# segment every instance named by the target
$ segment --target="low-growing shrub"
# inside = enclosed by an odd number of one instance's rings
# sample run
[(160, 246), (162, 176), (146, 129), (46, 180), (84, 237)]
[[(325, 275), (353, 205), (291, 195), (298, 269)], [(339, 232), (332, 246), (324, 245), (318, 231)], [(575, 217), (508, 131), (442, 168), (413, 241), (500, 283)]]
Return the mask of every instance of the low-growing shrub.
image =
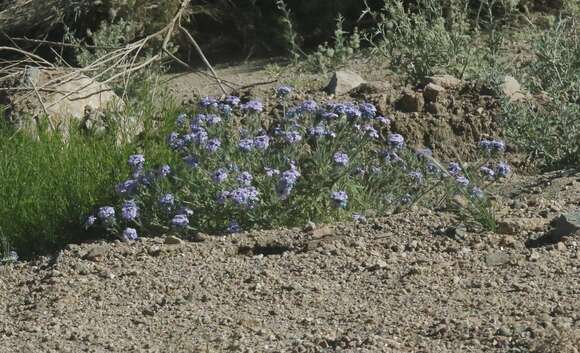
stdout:
[[(197, 231), (212, 232), (235, 232), (256, 227), (301, 226), (308, 221), (323, 222), (349, 217), (362, 218), (367, 210), (382, 212), (391, 211), (417, 204), (428, 206), (449, 201), (453, 195), (460, 194), (470, 201), (463, 208), (472, 215), (481, 214), (481, 207), (489, 206), (483, 189), (473, 182), (479, 178), (468, 179), (465, 169), (455, 162), (444, 168), (431, 157), (431, 151), (427, 149), (414, 150), (406, 145), (403, 136), (390, 131), (390, 119), (376, 115), (376, 108), (370, 103), (338, 103), (320, 104), (312, 100), (306, 100), (297, 105), (289, 104), (290, 87), (280, 87), (277, 92), (278, 102), (275, 114), (268, 114), (260, 101), (254, 100), (242, 103), (238, 97), (226, 97), (221, 100), (209, 97), (202, 99), (198, 111), (180, 114), (175, 121), (175, 129), (167, 138), (167, 150), (172, 152), (174, 162), (163, 165), (150, 164), (145, 154), (133, 154), (128, 161), (131, 168), (128, 179), (119, 182), (115, 188), (120, 197), (117, 203), (96, 208), (86, 223), (87, 228), (102, 227), (112, 234), (129, 239), (136, 239), (138, 231), (151, 234)], [(509, 173), (507, 164), (486, 166), (484, 175), (492, 181)], [(486, 151), (503, 151), (504, 143), (487, 141), (482, 145)], [(474, 220), (482, 222), (483, 218), (476, 216)], [(494, 222), (484, 221), (487, 227)]]

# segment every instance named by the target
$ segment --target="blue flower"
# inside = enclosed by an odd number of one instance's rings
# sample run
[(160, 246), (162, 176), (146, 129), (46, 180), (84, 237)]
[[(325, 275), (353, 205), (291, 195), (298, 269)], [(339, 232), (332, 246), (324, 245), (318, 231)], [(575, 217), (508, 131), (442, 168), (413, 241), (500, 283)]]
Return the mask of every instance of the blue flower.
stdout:
[(97, 217), (93, 216), (95, 215), (91, 215), (85, 220), (84, 227), (86, 229), (87, 229), (94, 225), (97, 220)]
[(359, 108), (351, 103), (347, 103), (344, 107), (344, 113), (346, 114), (347, 118), (351, 120), (355, 120), (359, 119), (362, 115), (362, 113)]
[(203, 128), (198, 126), (192, 126), (191, 129), (191, 133), (187, 135), (190, 140), (194, 143), (199, 145), (204, 144), (206, 143), (208, 139), (208, 135), (207, 131)]
[(466, 187), (469, 185), (470, 181), (464, 176), (460, 176), (456, 177), (456, 182), (460, 185)]
[(218, 110), (226, 117), (229, 117), (231, 114), (233, 109), (230, 105), (224, 104), (219, 104)]
[(242, 172), (236, 179), (241, 186), (247, 186), (251, 185), (252, 181), (253, 181), (253, 177), (251, 173), (244, 171), (246, 172)]
[(210, 139), (205, 146), (206, 150), (213, 153), (219, 150), (221, 146), (221, 142), (219, 139), (215, 138), (214, 139)]
[(171, 167), (168, 165), (162, 165), (158, 171), (158, 173), (159, 177), (163, 178), (167, 176), (171, 173)]
[(222, 101), (232, 107), (235, 107), (239, 105), (240, 103), (240, 98), (236, 96), (228, 96)]
[(498, 177), (501, 178), (506, 177), (510, 174), (511, 170), (511, 167), (505, 162), (500, 162), (496, 168), (496, 172)]
[(505, 149), (505, 143), (501, 140), (489, 140), (485, 139), (479, 142), (480, 149), (481, 148), (487, 152), (503, 152)]
[(187, 119), (187, 114), (183, 113), (180, 113), (176, 119), (176, 125), (180, 128), (182, 128), (184, 126)]
[(295, 144), (301, 141), (302, 140), (302, 136), (300, 132), (296, 131), (288, 131), (284, 133), (284, 139), (287, 143), (291, 144)]
[(253, 143), (257, 150), (264, 151), (268, 149), (270, 141), (270, 137), (266, 135), (261, 135), (263, 136), (259, 136), (254, 139)]
[(366, 135), (372, 138), (378, 138), (379, 136), (378, 132), (372, 125), (368, 125), (368, 124), (364, 126), (363, 129), (364, 130)]
[(218, 102), (216, 98), (212, 97), (203, 97), (199, 103), (200, 107), (207, 109), (217, 109), (218, 105)]
[(129, 156), (128, 161), (129, 166), (130, 166), (135, 170), (143, 168), (145, 161), (145, 159), (143, 155), (141, 154), (137, 154)]
[(228, 179), (228, 171), (224, 168), (220, 168), (214, 172), (212, 176), (212, 180), (216, 183), (221, 183)]
[(190, 209), (186, 207), (183, 207), (178, 210), (177, 210), (176, 214), (180, 215), (184, 215), (189, 217), (193, 216), (194, 213), (193, 210)]
[(231, 200), (238, 206), (243, 207), (253, 207), (259, 200), (259, 193), (257, 189), (251, 185), (247, 187), (243, 187), (235, 189), (230, 193), (229, 198)]
[(134, 200), (129, 200), (124, 203), (122, 207), (122, 218), (127, 221), (133, 221), (138, 217), (139, 213), (139, 209), (137, 205)]
[(209, 125), (215, 125), (219, 124), (222, 120), (218, 115), (212, 114), (207, 114), (206, 117), (205, 122)]
[(313, 100), (306, 100), (302, 102), (299, 108), (299, 111), (302, 113), (315, 113), (318, 109), (318, 104)]
[(335, 163), (340, 166), (347, 166), (349, 163), (349, 158), (347, 154), (343, 152), (336, 152), (333, 157)]
[(128, 195), (134, 193), (137, 189), (139, 185), (139, 184), (138, 180), (133, 179), (129, 179), (119, 183), (116, 187), (116, 192), (120, 195)]
[(238, 222), (234, 220), (230, 221), (227, 228), (227, 232), (231, 234), (238, 233), (241, 231), (241, 228)]
[(263, 110), (263, 104), (261, 101), (257, 100), (251, 100), (241, 106), (243, 111), (251, 113), (261, 113)]
[(459, 163), (455, 162), (450, 162), (448, 165), (448, 166), (447, 170), (450, 175), (455, 176), (459, 175), (461, 173), (462, 169)]
[(291, 86), (283, 85), (281, 86), (279, 86), (276, 91), (276, 96), (280, 98), (284, 98), (291, 94), (292, 90)]
[(249, 138), (245, 138), (247, 139), (241, 139), (238, 145), (241, 151), (245, 152), (249, 152), (253, 150), (254, 146), (254, 140)]
[(104, 222), (108, 222), (115, 219), (115, 209), (109, 206), (105, 206), (98, 209), (97, 215), (100, 220)]
[(374, 119), (381, 123), (385, 125), (389, 125), (391, 123), (391, 119), (387, 118), (383, 116), (379, 116)]
[(486, 166), (482, 166), (480, 169), (481, 174), (490, 178), (494, 178), (495, 176), (495, 171), (492, 169)]
[(359, 104), (359, 109), (363, 118), (371, 119), (374, 118), (377, 112), (377, 110), (375, 106), (371, 103), (366, 102), (364, 103)]
[(138, 239), (139, 238), (136, 229), (128, 227), (123, 231), (123, 239), (127, 241), (134, 241)]
[(177, 229), (182, 229), (186, 228), (189, 224), (189, 220), (186, 214), (179, 214), (175, 215), (171, 221), (172, 226)]
[(301, 175), (293, 165), (289, 170), (283, 172), (278, 182), (276, 189), (278, 195), (281, 199), (285, 199), (289, 196), (295, 185), (298, 179)]
[(405, 141), (402, 135), (393, 133), (389, 134), (387, 138), (387, 142), (391, 148), (396, 149), (401, 149), (405, 146)]
[(344, 191), (335, 191), (337, 192), (332, 192), (330, 196), (333, 206), (337, 208), (346, 208), (347, 206), (348, 200), (348, 196), (346, 192)]
[(168, 193), (164, 195), (159, 199), (159, 203), (161, 207), (167, 210), (171, 210), (173, 207), (175, 203), (175, 198), (172, 194)]

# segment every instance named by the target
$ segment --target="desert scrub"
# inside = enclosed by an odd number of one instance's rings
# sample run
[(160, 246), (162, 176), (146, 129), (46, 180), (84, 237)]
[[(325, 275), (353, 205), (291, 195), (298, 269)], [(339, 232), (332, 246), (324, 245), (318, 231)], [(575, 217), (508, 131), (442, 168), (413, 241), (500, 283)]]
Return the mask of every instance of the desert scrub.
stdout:
[(550, 169), (576, 165), (580, 160), (579, 154), (580, 150), (580, 37), (578, 33), (578, 25), (573, 17), (558, 21), (552, 29), (545, 32), (533, 44), (535, 58), (527, 68), (524, 82), (533, 92), (544, 98), (539, 100), (532, 98), (522, 102), (511, 102), (505, 99), (501, 104), (505, 132), (515, 146), (529, 155), (530, 160), (541, 167)]
[[(116, 203), (96, 207), (86, 222), (87, 229), (101, 228), (121, 238), (134, 239), (138, 234), (185, 233), (196, 231), (224, 233), (257, 228), (304, 225), (307, 221), (324, 222), (353, 217), (360, 219), (367, 210), (382, 213), (401, 209), (414, 204), (433, 206), (444, 195), (460, 193), (469, 198), (485, 200), (485, 193), (459, 168), (437, 168), (428, 149), (415, 150), (406, 145), (404, 137), (390, 130), (390, 119), (377, 115), (376, 108), (370, 103), (334, 102), (323, 104), (308, 99), (297, 104), (290, 104), (291, 87), (282, 86), (277, 91), (276, 114), (269, 115), (261, 101), (253, 100), (242, 102), (235, 96), (219, 99), (208, 97), (202, 99), (197, 110), (180, 114), (175, 118), (174, 129), (167, 137), (166, 148), (173, 156), (173, 161), (166, 164), (150, 163), (146, 154), (134, 154), (127, 159), (131, 171), (126, 179), (120, 180), (115, 187), (119, 197)], [(473, 201), (479, 205), (484, 205), (483, 201)]]
[(351, 34), (347, 32), (343, 29), (344, 19), (340, 14), (336, 20), (336, 27), (334, 33), (333, 42), (330, 44), (326, 42), (318, 46), (316, 51), (306, 56), (305, 65), (309, 68), (314, 71), (326, 72), (332, 69), (335, 69), (346, 64), (349, 59), (353, 58), (356, 53), (358, 53), (361, 47), (361, 38), (356, 26)]
[(383, 9), (379, 11), (375, 11), (369, 8), (364, 12), (373, 18), (376, 28), (366, 33), (365, 39), (371, 46), (373, 53), (378, 54), (390, 61), (392, 66), (408, 74), (411, 81), (418, 83), (424, 81), (425, 77), (440, 72), (450, 73), (462, 78), (469, 65), (474, 65), (475, 51), (470, 44), (469, 28), (466, 17), (462, 14), (467, 12), (467, 7), (457, 10), (453, 25), (453, 29), (449, 29), (450, 24), (445, 15), (445, 7), (439, 2), (427, 0), (418, 1), (416, 8), (412, 10), (405, 7), (401, 0), (386, 0)]

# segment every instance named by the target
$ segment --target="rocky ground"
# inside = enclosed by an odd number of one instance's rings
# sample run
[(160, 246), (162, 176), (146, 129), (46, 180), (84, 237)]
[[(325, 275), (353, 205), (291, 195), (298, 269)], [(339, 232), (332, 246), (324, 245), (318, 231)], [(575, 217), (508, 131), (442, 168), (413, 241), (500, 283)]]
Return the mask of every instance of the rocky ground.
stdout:
[(130, 244), (118, 242), (71, 245), (56, 256), (0, 266), (0, 344), (2, 352), (340, 352), (579, 352), (580, 343), (580, 248), (574, 212), (580, 203), (580, 174), (571, 170), (532, 178), (515, 178), (505, 183), (495, 199), (501, 223), (498, 234), (476, 232), (460, 225), (454, 215), (421, 209), (358, 223), (339, 224), (303, 229), (261, 231), (222, 237), (201, 235), (192, 241), (152, 238)]

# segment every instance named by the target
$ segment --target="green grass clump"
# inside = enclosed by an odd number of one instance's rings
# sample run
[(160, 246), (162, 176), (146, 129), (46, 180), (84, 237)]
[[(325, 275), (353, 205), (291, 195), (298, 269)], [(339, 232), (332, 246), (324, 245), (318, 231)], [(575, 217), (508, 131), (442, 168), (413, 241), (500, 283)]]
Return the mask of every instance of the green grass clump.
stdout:
[(56, 134), (42, 133), (37, 140), (24, 133), (19, 132), (15, 133), (6, 127), (0, 131), (0, 227), (0, 236), (9, 246), (18, 250), (19, 254), (25, 256), (48, 251), (68, 242), (79, 239), (79, 225), (83, 217), (95, 203), (105, 202), (113, 196), (109, 185), (121, 175), (126, 173), (125, 161), (127, 153), (126, 147), (116, 146), (112, 137), (95, 138), (72, 134), (67, 144)]

